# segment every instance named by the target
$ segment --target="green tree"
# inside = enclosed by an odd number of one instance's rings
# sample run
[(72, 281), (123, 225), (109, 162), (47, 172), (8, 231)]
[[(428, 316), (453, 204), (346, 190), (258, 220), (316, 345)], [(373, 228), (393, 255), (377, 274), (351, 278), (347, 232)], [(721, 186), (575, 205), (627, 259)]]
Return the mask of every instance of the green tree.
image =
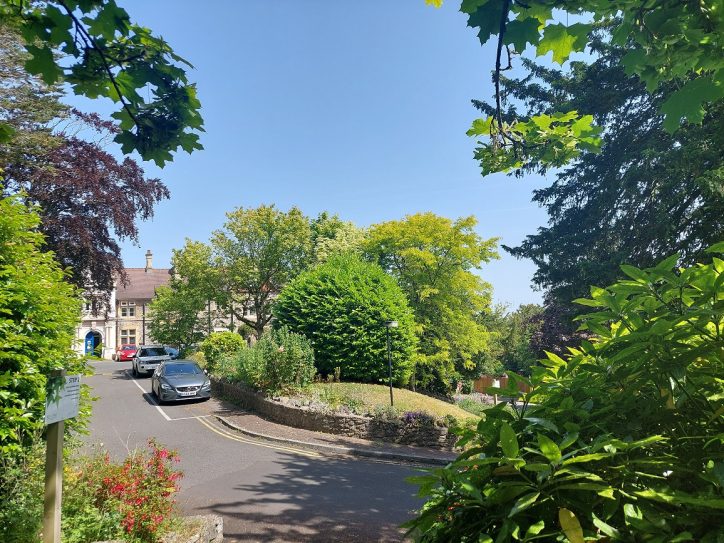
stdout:
[(326, 375), (331, 374), (339, 367), (342, 379), (365, 382), (384, 382), (388, 377), (385, 321), (398, 321), (398, 327), (390, 329), (394, 381), (399, 384), (408, 384), (416, 342), (414, 316), (401, 289), (379, 266), (361, 260), (353, 254), (332, 256), (327, 262), (303, 273), (283, 289), (274, 308), (274, 314), (279, 324), (304, 335), (311, 340), (315, 355), (315, 364), (319, 372)]
[(474, 272), (485, 262), (497, 257), (496, 248), (497, 238), (484, 240), (474, 230), (477, 222), (474, 217), (464, 217), (455, 221), (429, 213), (408, 215), (404, 220), (373, 225), (363, 245), (367, 258), (378, 263), (397, 280), (405, 293), (415, 314), (420, 344), (413, 386), (440, 392), (448, 392), (457, 378), (477, 376), (476, 356), (487, 347), (487, 331), (474, 317), (490, 305), (490, 286)]
[[(31, 56), (24, 65), (29, 74), (41, 76), (46, 85), (66, 82), (76, 94), (91, 98), (106, 97), (118, 104), (118, 109), (113, 115), (122, 130), (115, 138), (126, 155), (137, 150), (144, 160), (153, 160), (160, 166), (172, 159), (171, 153), (179, 148), (189, 152), (201, 148), (198, 132), (203, 131), (203, 121), (199, 113), (200, 106), (194, 85), (189, 83), (185, 70), (193, 66), (176, 54), (166, 42), (146, 28), (131, 22), (129, 15), (112, 0), (66, 0), (31, 2), (20, 0), (0, 0), (0, 23), (16, 28), (24, 37), (26, 50)], [(0, 141), (8, 141), (14, 130), (6, 123), (0, 123)]]
[(331, 215), (326, 211), (321, 213), (310, 222), (313, 251), (313, 258), (315, 263), (323, 263), (334, 255), (346, 253), (361, 254), (361, 246), (365, 236), (365, 230), (358, 227), (351, 222), (342, 220), (336, 215)]
[(199, 297), (180, 280), (172, 280), (170, 284), (158, 287), (149, 308), (148, 323), (149, 335), (157, 342), (175, 346), (183, 353), (203, 339), (206, 335), (205, 320), (202, 313), (206, 308), (206, 300)]
[[(605, 288), (591, 288), (591, 298), (578, 301), (598, 311), (580, 319), (584, 327), (596, 335), (563, 358), (552, 354), (532, 371), (531, 392), (521, 395), (518, 410), (502, 404), (485, 412), (485, 417), (475, 429), (464, 432), (460, 445), (468, 448), (454, 463), (428, 476), (415, 478), (428, 500), (419, 517), (409, 524), (417, 540), (426, 542), (473, 541), (508, 543), (515, 541), (661, 541), (692, 541), (714, 543), (720, 539), (724, 512), (722, 469), (724, 465), (724, 335), (724, 261), (714, 257), (711, 263), (676, 269), (678, 254), (649, 269), (621, 266), (628, 278)], [(715, 255), (724, 253), (724, 242), (710, 249)], [(514, 383), (505, 394), (519, 394)]]
[(149, 332), (155, 341), (176, 346), (183, 351), (196, 344), (213, 331), (217, 316), (208, 308), (213, 300), (216, 305), (221, 296), (217, 293), (218, 280), (217, 270), (211, 264), (212, 253), (209, 245), (187, 239), (183, 248), (179, 250), (174, 250), (171, 262), (172, 266), (172, 275), (168, 285), (159, 287), (150, 306)]
[[(584, 151), (596, 150), (600, 145), (601, 127), (594, 125), (591, 110), (562, 109), (549, 113), (535, 113), (505, 118), (503, 110), (505, 93), (501, 86), (501, 73), (512, 66), (513, 58), (523, 53), (530, 46), (538, 57), (552, 53), (553, 61), (563, 65), (573, 52), (584, 52), (589, 44), (589, 33), (601, 26), (610, 26), (613, 43), (628, 50), (620, 62), (629, 74), (635, 74), (646, 86), (648, 92), (655, 92), (662, 86), (673, 84), (676, 88), (658, 108), (665, 117), (664, 128), (672, 134), (685, 118), (691, 124), (701, 123), (707, 108), (724, 98), (724, 31), (724, 13), (718, 0), (685, 1), (671, 0), (608, 0), (462, 0), (460, 11), (468, 15), (468, 25), (475, 29), (482, 45), (495, 36), (497, 40), (494, 76), (494, 104), (492, 112), (485, 118), (474, 121), (468, 135), (483, 137), (476, 152), (484, 173), (513, 170), (529, 165), (562, 166)], [(440, 5), (443, 0), (426, 0), (428, 4)]]
[(592, 284), (608, 284), (620, 276), (619, 266), (622, 262), (646, 268), (672, 252), (680, 252), (683, 262), (708, 261), (703, 249), (724, 237), (724, 103), (712, 105), (700, 125), (687, 124), (673, 135), (667, 133), (659, 109), (675, 89), (666, 85), (651, 94), (638, 79), (625, 73), (620, 60), (627, 53), (599, 39), (592, 43), (598, 59), (591, 63), (573, 63), (568, 73), (529, 64), (532, 77), (506, 81), (505, 90), (513, 99), (526, 102), (532, 112), (547, 112), (559, 109), (591, 110), (597, 123), (606, 129), (600, 153), (585, 153), (564, 170), (557, 172), (554, 184), (535, 191), (533, 200), (548, 210), (549, 225), (528, 236), (520, 246), (508, 249), (514, 256), (532, 259), (537, 267), (533, 283), (546, 291), (548, 302), (570, 306), (570, 300), (585, 295)]
[(213, 265), (219, 279), (217, 291), (221, 305), (235, 317), (237, 321), (253, 328), (258, 339), (271, 319), (274, 298), (289, 282), (307, 267), (312, 257), (311, 232), (309, 221), (296, 206), (285, 213), (271, 205), (264, 205), (254, 209), (238, 208), (228, 214), (224, 229), (214, 232), (211, 242), (213, 253)]
[(542, 325), (542, 318), (543, 308), (535, 304), (524, 304), (514, 311), (508, 312), (504, 306), (497, 306), (479, 316), (479, 320), (489, 333), (489, 344), (484, 352), (479, 355), (482, 360), (478, 363), (483, 373), (494, 375), (500, 375), (506, 370), (514, 371), (526, 375), (530, 374), (531, 369), (543, 353), (537, 350), (537, 344), (534, 339), (540, 332)]

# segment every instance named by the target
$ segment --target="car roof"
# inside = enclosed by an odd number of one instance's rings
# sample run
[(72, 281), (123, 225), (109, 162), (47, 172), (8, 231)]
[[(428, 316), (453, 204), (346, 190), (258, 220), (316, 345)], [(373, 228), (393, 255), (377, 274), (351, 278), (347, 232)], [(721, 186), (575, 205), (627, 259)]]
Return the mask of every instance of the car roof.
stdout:
[(194, 364), (198, 366), (199, 365), (196, 361), (183, 359), (177, 359), (175, 360), (169, 360), (164, 362), (164, 365), (187, 364)]

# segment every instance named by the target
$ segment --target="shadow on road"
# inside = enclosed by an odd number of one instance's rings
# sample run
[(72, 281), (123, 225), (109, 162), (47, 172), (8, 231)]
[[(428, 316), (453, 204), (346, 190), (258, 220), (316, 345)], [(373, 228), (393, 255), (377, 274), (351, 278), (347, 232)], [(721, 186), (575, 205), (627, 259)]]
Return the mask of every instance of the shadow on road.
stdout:
[[(341, 542), (402, 541), (405, 533), (398, 526), (413, 516), (422, 503), (415, 495), (415, 487), (400, 482), (402, 478), (414, 470), (401, 474), (399, 466), (329, 458), (319, 459), (284, 454), (281, 460), (275, 460), (276, 468), (256, 481), (234, 486), (234, 492), (245, 495), (245, 500), (222, 500), (195, 508), (199, 512), (220, 514), (225, 518), (224, 541), (239, 542)], [(370, 469), (363, 469), (366, 463)]]

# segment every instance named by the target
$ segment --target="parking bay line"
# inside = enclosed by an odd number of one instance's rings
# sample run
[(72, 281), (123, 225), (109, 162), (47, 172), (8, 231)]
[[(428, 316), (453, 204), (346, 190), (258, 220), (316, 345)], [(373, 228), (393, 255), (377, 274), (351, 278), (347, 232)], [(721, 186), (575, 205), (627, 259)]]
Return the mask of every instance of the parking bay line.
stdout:
[(258, 440), (248, 438), (237, 435), (215, 426), (206, 421), (199, 418), (198, 421), (212, 431), (226, 438), (239, 442), (253, 445), (301, 455), (313, 458), (318, 458), (322, 456), (321, 454), (307, 450), (271, 444), (272, 443), (263, 443)]

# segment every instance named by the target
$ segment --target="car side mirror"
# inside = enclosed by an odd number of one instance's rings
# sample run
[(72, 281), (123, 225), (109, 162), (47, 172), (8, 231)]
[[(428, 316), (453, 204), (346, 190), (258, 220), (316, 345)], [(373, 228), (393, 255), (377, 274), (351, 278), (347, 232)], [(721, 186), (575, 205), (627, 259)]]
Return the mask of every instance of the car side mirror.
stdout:
[(209, 373), (207, 369), (204, 369), (204, 372), (207, 376), (208, 374)]

